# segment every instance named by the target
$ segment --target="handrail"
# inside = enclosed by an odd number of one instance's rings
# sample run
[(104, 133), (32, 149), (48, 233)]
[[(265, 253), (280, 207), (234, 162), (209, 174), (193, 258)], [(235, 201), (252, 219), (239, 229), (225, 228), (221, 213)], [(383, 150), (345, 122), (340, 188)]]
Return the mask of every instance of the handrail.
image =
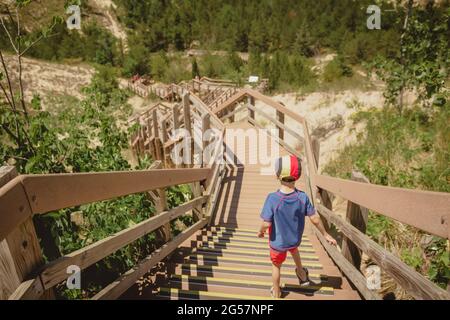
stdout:
[(207, 195), (196, 198), (173, 209), (164, 212), (150, 218), (99, 241), (55, 260), (44, 266), (40, 273), (44, 289), (49, 289), (67, 278), (67, 267), (71, 265), (76, 265), (84, 269), (99, 261), (123, 247), (131, 243), (136, 240), (184, 214), (195, 207), (204, 204), (208, 199)]
[(407, 265), (394, 255), (383, 248), (342, 218), (337, 215), (322, 205), (318, 203), (317, 208), (320, 214), (335, 225), (354, 243), (384, 270), (388, 274), (398, 283), (410, 293), (415, 299), (429, 299), (450, 300), (450, 293), (439, 287)]
[(206, 179), (209, 172), (209, 168), (200, 168), (198, 169), (171, 169), (116, 172), (88, 173), (62, 174), (34, 175), (22, 175), (12, 180), (0, 189), (0, 241), (4, 238), (22, 222), (33, 214), (39, 214), (73, 206), (110, 199), (131, 194), (138, 193), (174, 185), (183, 184)]
[[(341, 179), (316, 174), (315, 179), (318, 187), (327, 190), (364, 207), (394, 219), (400, 222), (413, 226), (426, 232), (432, 234), (445, 238), (449, 236), (449, 230), (446, 224), (446, 219), (449, 215), (450, 205), (450, 196), (446, 193), (407, 189), (363, 183)], [(432, 203), (432, 209), (429, 207)]]

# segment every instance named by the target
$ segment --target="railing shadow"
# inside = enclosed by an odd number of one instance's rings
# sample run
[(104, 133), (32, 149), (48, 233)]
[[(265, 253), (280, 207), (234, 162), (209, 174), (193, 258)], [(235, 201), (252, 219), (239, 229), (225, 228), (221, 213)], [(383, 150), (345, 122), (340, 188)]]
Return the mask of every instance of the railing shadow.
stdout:
[(220, 189), (218, 198), (221, 202), (213, 216), (213, 224), (220, 225), (220, 226), (229, 225), (237, 226), (237, 207), (228, 207), (227, 203), (235, 203), (239, 202), (241, 191), (244, 171), (245, 169), (243, 165), (238, 163), (238, 159), (235, 153), (225, 144), (225, 152), (233, 157), (232, 161), (233, 163), (228, 165), (227, 170), (228, 173), (223, 180), (222, 185)]

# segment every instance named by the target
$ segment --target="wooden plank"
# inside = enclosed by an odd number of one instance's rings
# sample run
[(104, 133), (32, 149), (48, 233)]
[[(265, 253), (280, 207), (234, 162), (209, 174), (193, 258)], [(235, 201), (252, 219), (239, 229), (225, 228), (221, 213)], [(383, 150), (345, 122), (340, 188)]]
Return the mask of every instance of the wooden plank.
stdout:
[[(365, 234), (368, 218), (368, 210), (348, 200), (346, 216), (347, 221), (361, 232)], [(360, 269), (361, 261), (361, 250), (346, 237), (344, 235), (342, 246), (342, 253), (346, 259), (354, 265), (358, 269)], [(364, 183), (369, 183), (369, 181), (363, 174), (359, 172), (353, 171), (351, 179), (354, 181), (358, 181)]]
[(365, 277), (348, 261), (344, 258), (337, 248), (329, 244), (319, 230), (313, 225), (311, 225), (312, 229), (322, 245), (333, 260), (339, 268), (352, 283), (356, 288), (361, 295), (367, 300), (381, 300), (381, 297), (377, 293), (372, 291), (368, 289), (367, 285), (367, 281)]
[(160, 134), (161, 140), (162, 138), (162, 143), (165, 144), (168, 140), (168, 136), (167, 125), (165, 120), (164, 119), (161, 123)]
[[(6, 239), (0, 241), (0, 300), (5, 300), (20, 286), (22, 279), (19, 275), (19, 273), (12, 254), (10, 248)], [(2, 187), (17, 176), (17, 172), (14, 167), (8, 167), (0, 167), (0, 187)], [(3, 220), (0, 225), (3, 224)]]
[(444, 238), (448, 237), (448, 227), (445, 222), (445, 218), (448, 214), (450, 206), (450, 193), (445, 193), (415, 190), (376, 185), (329, 177), (328, 176), (316, 175), (316, 182), (319, 187), (329, 191), (364, 207), (394, 219), (398, 221), (415, 227), (427, 232)]
[(30, 207), (28, 198), (22, 183), (22, 177), (18, 176), (0, 188), (0, 240), (3, 240), (8, 235), (17, 227), (28, 219), (32, 215), (32, 211)]
[[(1, 241), (0, 258), (0, 264), (3, 272), (0, 272), (0, 278), (5, 277), (0, 284), (0, 299), (6, 299), (18, 288), (22, 281), (28, 278), (37, 268), (43, 264), (43, 260), (41, 248), (36, 233), (31, 215), (24, 222), (20, 224), (7, 235), (6, 239)], [(0, 187), (7, 183), (8, 179), (11, 180), (19, 175), (14, 167), (0, 167)], [(43, 298), (52, 298), (54, 297), (52, 292), (47, 292)], [(13, 266), (10, 265), (12, 261)]]
[(152, 113), (153, 130), (153, 134), (155, 138), (159, 137), (159, 133), (158, 118), (158, 114), (157, 109), (154, 109)]
[[(31, 199), (31, 204), (34, 213), (42, 213), (83, 204), (110, 199), (131, 194), (143, 192), (160, 188), (203, 180), (207, 178), (210, 169), (206, 168), (198, 169), (171, 169), (115, 172), (95, 173), (59, 174), (37, 175), (26, 175), (21, 177), (26, 190)], [(0, 191), (0, 216), (5, 216), (5, 212), (12, 212), (3, 208), (17, 207), (17, 200), (20, 200), (20, 194), (15, 193), (13, 194), (7, 192), (6, 197), (2, 195), (3, 187)], [(0, 229), (4, 229), (2, 223)], [(23, 215), (27, 217), (29, 214)]]
[(1, 241), (0, 242), (0, 300), (4, 300), (8, 299), (21, 284), (15, 264), (8, 245), (6, 239)]
[(248, 114), (249, 119), (255, 120), (255, 110), (254, 112), (255, 104), (255, 100), (252, 96), (248, 96), (247, 99), (247, 104), (249, 112), (249, 116)]
[[(203, 218), (204, 218), (203, 205), (203, 203), (200, 204), (193, 208), (193, 217), (195, 223)], [(196, 182), (191, 184), (191, 188), (194, 198), (201, 197), (202, 195), (202, 191), (201, 186), (199, 182)]]
[(205, 160), (205, 154), (204, 152), (207, 147), (208, 147), (209, 141), (205, 140), (204, 137), (205, 133), (210, 129), (211, 129), (210, 115), (209, 114), (205, 114), (202, 118), (201, 126), (202, 134), (202, 160), (201, 158), (202, 168), (210, 164), (208, 163), (206, 163)]
[[(155, 204), (157, 214), (162, 214), (168, 210), (168, 206), (166, 193), (166, 189), (165, 188), (161, 188), (156, 190), (156, 191), (158, 195), (158, 199)], [(161, 227), (157, 231), (158, 236), (163, 242), (164, 243), (168, 241), (172, 238), (172, 235), (170, 221), (169, 221)]]
[(208, 221), (208, 225), (211, 225), (211, 222), (215, 220), (215, 215), (219, 198), (220, 191), (222, 184), (223, 179), (226, 172), (224, 164), (220, 164), (217, 169), (217, 177), (212, 181), (214, 181), (211, 185), (212, 188), (207, 190), (207, 195), (210, 195), (210, 200), (205, 211), (205, 216)]
[(319, 213), (341, 230), (346, 237), (347, 237), (376, 263), (382, 269), (396, 281), (403, 288), (416, 299), (435, 300), (450, 300), (450, 294), (433, 283), (417, 272), (391, 253), (387, 251), (349, 223), (322, 205), (318, 204), (317, 207)]
[(284, 138), (284, 126), (285, 118), (284, 113), (281, 112), (277, 110), (276, 113), (277, 117), (277, 121), (282, 125), (278, 127), (279, 131), (279, 137), (282, 141)]
[(42, 283), (39, 277), (25, 281), (19, 285), (12, 295), (7, 300), (38, 300), (44, 295), (45, 291), (42, 285)]
[(183, 108), (184, 120), (185, 128), (191, 135), (192, 137), (191, 115), (190, 102), (189, 97), (189, 93), (187, 93), (183, 95), (182, 100)]
[(172, 114), (173, 120), (173, 126), (174, 130), (178, 129), (180, 127), (179, 118), (180, 117), (179, 106), (178, 104), (175, 104), (172, 111), (173, 111), (173, 116)]
[(147, 273), (163, 259), (175, 250), (179, 246), (199, 230), (205, 226), (208, 220), (204, 219), (199, 221), (178, 235), (171, 241), (164, 245), (142, 261), (135, 267), (129, 270), (114, 282), (109, 285), (92, 298), (94, 300), (113, 300), (118, 298), (140, 278)]
[(45, 289), (52, 287), (64, 280), (68, 277), (66, 270), (69, 265), (78, 265), (82, 270), (88, 267), (125, 246), (153, 231), (172, 220), (177, 218), (198, 205), (206, 202), (208, 197), (199, 197), (171, 210), (163, 212), (160, 214), (119, 232), (88, 246), (64, 256), (46, 265), (41, 273), (41, 278)]

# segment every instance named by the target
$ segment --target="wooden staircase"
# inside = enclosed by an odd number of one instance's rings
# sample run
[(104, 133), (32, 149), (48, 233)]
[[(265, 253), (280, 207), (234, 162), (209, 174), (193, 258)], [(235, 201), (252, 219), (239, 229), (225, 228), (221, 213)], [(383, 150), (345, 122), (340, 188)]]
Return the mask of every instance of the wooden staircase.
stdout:
[[(305, 287), (299, 286), (292, 260), (289, 256), (282, 268), (283, 297), (287, 299), (382, 299), (376, 291), (368, 288), (367, 279), (361, 271), (360, 259), (363, 252), (381, 269), (416, 299), (431, 299), (450, 300), (450, 294), (407, 265), (402, 260), (373, 241), (365, 233), (368, 210), (445, 239), (450, 239), (450, 194), (390, 187), (326, 176), (318, 172), (320, 143), (311, 135), (305, 118), (255, 90), (235, 88), (233, 84), (209, 79), (195, 79), (188, 83), (148, 86), (131, 82), (128, 87), (141, 95), (153, 94), (176, 103), (171, 107), (159, 103), (129, 122), (138, 129), (131, 138), (131, 148), (137, 156), (148, 155), (155, 160), (149, 169), (136, 171), (30, 175), (18, 175), (12, 167), (0, 168), (0, 299), (31, 299), (54, 298), (53, 287), (64, 284), (68, 277), (67, 268), (74, 265), (84, 270), (120, 249), (150, 233), (159, 233), (160, 246), (96, 294), (92, 299), (270, 299), (269, 290), (272, 284), (268, 240), (255, 237), (261, 221), (259, 217), (266, 195), (279, 187), (274, 175), (261, 174), (264, 166), (249, 161), (256, 152), (257, 143), (233, 144), (227, 133), (234, 130), (262, 129), (258, 117), (278, 129), (276, 133), (264, 131), (271, 138), (263, 140), (280, 146), (280, 155), (295, 154), (302, 159), (303, 172), (297, 188), (307, 193), (323, 221), (341, 232), (342, 242), (338, 248), (329, 245), (317, 228), (306, 220), (304, 236), (300, 248), (303, 264), (309, 269), (312, 283)], [(156, 208), (156, 214), (105, 238), (49, 262), (44, 262), (33, 224), (33, 215), (44, 214), (58, 210), (121, 197), (144, 192)], [(233, 157), (235, 161), (209, 162), (200, 157), (200, 163), (173, 163), (170, 154), (184, 142), (173, 136), (174, 131), (183, 128), (194, 138), (189, 145), (200, 146), (202, 151), (210, 145), (204, 141), (196, 142), (195, 138), (213, 128), (220, 138), (214, 149), (213, 159)], [(173, 208), (168, 207), (165, 189), (180, 185), (190, 185), (193, 198)], [(334, 194), (347, 200), (347, 215), (345, 219), (334, 213), (330, 199)], [(188, 214), (195, 222), (179, 234), (172, 234), (171, 222)], [(200, 97), (213, 96), (213, 90), (226, 92), (207, 104)], [(295, 143), (289, 143), (285, 136), (289, 134)], [(268, 114), (260, 105), (271, 109)], [(185, 153), (194, 158), (200, 154)], [(267, 164), (270, 173), (273, 169)]]
[[(251, 164), (249, 154), (256, 151), (257, 145), (246, 143), (245, 147), (234, 145), (232, 152), (242, 165), (229, 167), (220, 191), (218, 204), (212, 218), (212, 226), (203, 229), (180, 247), (168, 261), (165, 270), (156, 278), (153, 286), (139, 296), (135, 292), (126, 297), (136, 299), (188, 299), (192, 300), (229, 299), (270, 299), (271, 277), (272, 267), (269, 255), (268, 238), (261, 239), (256, 236), (261, 220), (259, 216), (267, 194), (277, 190), (279, 184), (274, 175), (261, 175), (261, 165)], [(282, 266), (282, 281), (283, 298), (300, 300), (311, 299), (329, 300), (338, 299), (354, 300), (361, 298), (335, 265), (313, 233), (307, 220), (305, 231), (300, 250), (303, 265), (309, 269), (311, 281), (309, 286), (301, 287), (295, 274), (295, 264), (290, 256)], [(227, 129), (241, 129), (246, 130), (253, 127), (247, 122), (238, 122), (227, 125)], [(296, 186), (300, 189), (304, 189), (305, 181), (303, 177)], [(281, 155), (288, 154), (287, 150), (280, 148)]]
[[(239, 299), (252, 300), (270, 299), (269, 291), (272, 285), (271, 274), (271, 264), (268, 254), (268, 248), (267, 239), (260, 239), (256, 237), (256, 231), (251, 229), (239, 229), (223, 227), (210, 227), (204, 229), (192, 239), (179, 248), (168, 262), (163, 273), (156, 276), (154, 286), (138, 295), (136, 291), (132, 294), (126, 295), (125, 299), (183, 299), (196, 300), (227, 299)], [(303, 263), (310, 271), (311, 284), (307, 286), (300, 286), (295, 274), (295, 265), (289, 257), (283, 265), (281, 284), (283, 292), (283, 298), (299, 300), (329, 300), (340, 299), (351, 300), (360, 299), (359, 295), (340, 272), (311, 233), (307, 231), (299, 248)]]

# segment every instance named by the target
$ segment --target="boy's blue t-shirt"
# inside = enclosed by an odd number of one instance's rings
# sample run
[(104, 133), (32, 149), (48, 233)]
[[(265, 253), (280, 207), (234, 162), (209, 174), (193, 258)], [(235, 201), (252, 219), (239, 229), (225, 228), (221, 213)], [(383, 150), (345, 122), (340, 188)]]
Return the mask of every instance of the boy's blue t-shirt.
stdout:
[(315, 210), (308, 197), (305, 193), (296, 189), (293, 193), (285, 194), (279, 191), (272, 193), (268, 195), (261, 213), (261, 217), (264, 221), (271, 222), (270, 245), (273, 249), (280, 251), (286, 251), (298, 247), (300, 244), (304, 229), (305, 221), (305, 216), (311, 216), (315, 214)]

